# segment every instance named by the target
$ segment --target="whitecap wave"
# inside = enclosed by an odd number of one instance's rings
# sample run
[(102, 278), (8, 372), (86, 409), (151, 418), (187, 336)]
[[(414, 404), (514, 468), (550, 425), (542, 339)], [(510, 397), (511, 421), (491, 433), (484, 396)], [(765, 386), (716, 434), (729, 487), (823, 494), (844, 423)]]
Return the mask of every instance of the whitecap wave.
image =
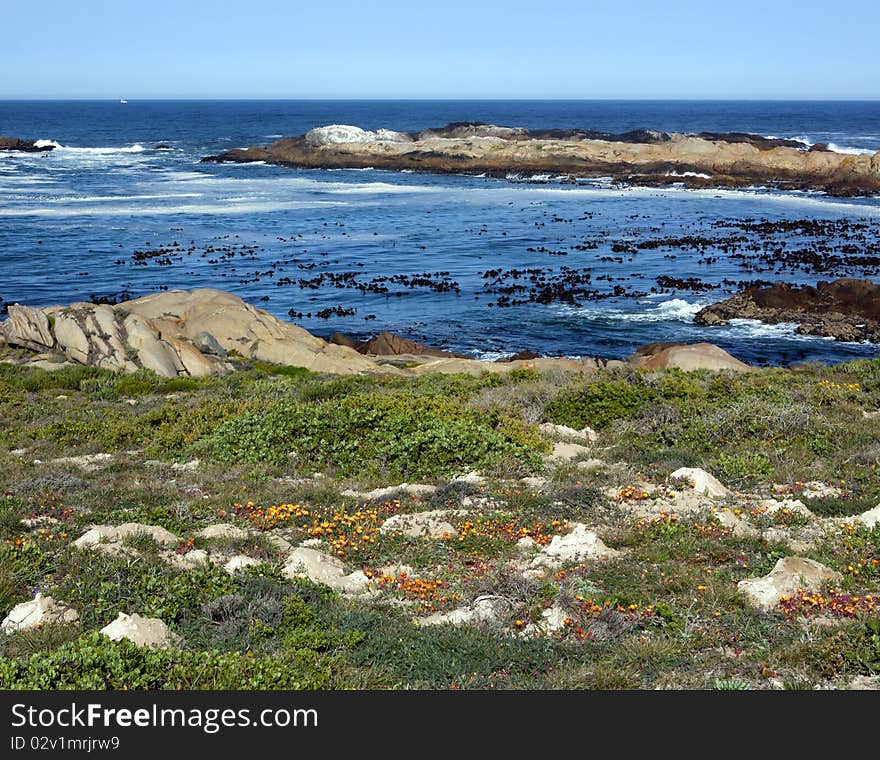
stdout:
[(231, 205), (224, 200), (214, 203), (155, 206), (127, 205), (121, 206), (71, 206), (64, 208), (0, 208), (0, 217), (41, 217), (58, 218), (88, 216), (119, 216), (136, 217), (162, 215), (233, 215), (313, 208), (323, 208), (350, 205), (343, 201), (312, 201), (280, 202), (272, 201), (243, 203), (236, 205)]
[(814, 336), (801, 335), (795, 332), (798, 323), (781, 323), (771, 324), (752, 319), (734, 318), (729, 320), (729, 329), (734, 329), (738, 336), (753, 338), (782, 338), (802, 340), (816, 340)]
[(658, 304), (652, 304), (647, 300), (638, 302), (642, 305), (651, 304), (650, 308), (642, 309), (610, 307), (595, 304), (579, 307), (563, 306), (557, 307), (561, 312), (594, 319), (602, 319), (614, 321), (649, 323), (660, 322), (679, 322), (692, 323), (694, 315), (702, 309), (705, 304), (687, 301), (680, 298), (674, 298)]
[(644, 311), (626, 312), (620, 312), (619, 318), (627, 321), (644, 322), (665, 322), (669, 321), (692, 322), (695, 314), (703, 308), (703, 304), (689, 302), (680, 298), (673, 298)]
[(141, 144), (137, 143), (129, 146), (113, 147), (87, 147), (67, 146), (52, 140), (46, 139), (41, 139), (34, 142), (34, 145), (39, 148), (54, 148), (53, 153), (104, 155), (122, 153), (143, 153), (145, 149)]
[(160, 200), (183, 198), (195, 198), (202, 197), (203, 193), (171, 193), (169, 194), (122, 195), (94, 196), (66, 196), (42, 200), (42, 202), (57, 203), (90, 203), (131, 201)]
[(836, 143), (831, 142), (827, 144), (829, 151), (842, 154), (855, 155), (872, 155), (878, 151), (876, 151), (871, 149), (842, 146), (837, 145)]
[(479, 350), (476, 349), (465, 352), (472, 356), (475, 359), (488, 362), (494, 362), (508, 358), (514, 355), (512, 352), (499, 351)]

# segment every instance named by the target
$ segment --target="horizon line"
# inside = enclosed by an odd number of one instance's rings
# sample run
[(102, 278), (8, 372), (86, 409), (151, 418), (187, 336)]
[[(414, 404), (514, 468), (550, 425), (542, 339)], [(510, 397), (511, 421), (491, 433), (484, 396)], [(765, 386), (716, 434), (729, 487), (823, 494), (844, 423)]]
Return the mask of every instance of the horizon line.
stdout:
[[(182, 96), (168, 97), (140, 97), (122, 95), (123, 100), (146, 102), (191, 101), (223, 101), (256, 102), (274, 101), (291, 102), (305, 101), (324, 102), (483, 102), (491, 101), (506, 102), (880, 102), (880, 97), (845, 97), (841, 98), (829, 97), (753, 97), (702, 98), (698, 97), (559, 97), (549, 98), (527, 97), (313, 97), (186, 97)], [(118, 102), (119, 98), (113, 96), (91, 97), (50, 97), (46, 96), (14, 97), (0, 96), (0, 102), (66, 102), (75, 101), (98, 102)]]

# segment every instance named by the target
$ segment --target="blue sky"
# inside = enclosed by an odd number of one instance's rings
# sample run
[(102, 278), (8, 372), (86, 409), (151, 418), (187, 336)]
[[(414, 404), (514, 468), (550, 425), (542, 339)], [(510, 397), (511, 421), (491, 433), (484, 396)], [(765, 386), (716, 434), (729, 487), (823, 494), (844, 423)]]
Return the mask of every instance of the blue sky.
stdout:
[(529, 2), (455, 2), (451, 0), (326, 0), (321, 3), (271, 0), (192, 2), (108, 0), (42, 0), (38, 4), (14, 3), (4, 8), (0, 50), (0, 98), (659, 98), (880, 98), (880, 1), (859, 0), (837, 3), (801, 0), (797, 3), (745, 0), (713, 4), (712, 0)]

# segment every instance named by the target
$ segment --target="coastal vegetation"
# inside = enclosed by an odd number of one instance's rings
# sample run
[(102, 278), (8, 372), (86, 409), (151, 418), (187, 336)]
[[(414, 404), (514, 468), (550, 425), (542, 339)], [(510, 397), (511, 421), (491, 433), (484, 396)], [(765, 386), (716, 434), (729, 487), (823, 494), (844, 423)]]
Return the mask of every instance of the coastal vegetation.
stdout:
[[(335, 376), (254, 361), (223, 377), (163, 378), (145, 369), (125, 375), (82, 365), (47, 370), (0, 363), (0, 614), (41, 594), (78, 611), (75, 620), (50, 619), (0, 635), (0, 685), (4, 688), (266, 689), (395, 688), (844, 688), (880, 674), (880, 529), (863, 516), (880, 502), (880, 359), (831, 366), (814, 365), (735, 372), (618, 367), (589, 373), (519, 369), (503, 375)], [(821, 562), (828, 579), (787, 592), (767, 606), (756, 605), (739, 582), (765, 576), (785, 557)], [(98, 633), (121, 612), (159, 619), (169, 628), (169, 644), (153, 648)], [(562, 542), (584, 535), (584, 525), (601, 537), (595, 555), (559, 553)], [(706, 469), (727, 487), (699, 495), (681, 467)], [(95, 525), (120, 529), (93, 541), (85, 540)], [(323, 574), (308, 569), (317, 557)]]

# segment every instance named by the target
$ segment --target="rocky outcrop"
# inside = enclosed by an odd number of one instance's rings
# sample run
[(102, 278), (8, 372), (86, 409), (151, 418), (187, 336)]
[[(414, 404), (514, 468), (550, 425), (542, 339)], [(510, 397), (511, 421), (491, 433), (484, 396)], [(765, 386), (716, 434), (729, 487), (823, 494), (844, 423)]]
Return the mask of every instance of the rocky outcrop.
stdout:
[(476, 598), (470, 605), (445, 612), (438, 612), (416, 619), (417, 624), (421, 626), (448, 625), (454, 626), (467, 625), (490, 624), (495, 623), (512, 608), (510, 601), (503, 597), (495, 595), (483, 595)]
[(56, 147), (54, 144), (44, 141), (30, 141), (17, 138), (4, 137), (0, 136), (0, 151), (35, 152), (47, 152), (52, 150)]
[(38, 309), (12, 304), (0, 331), (7, 344), (41, 352), (52, 350), (62, 352), (69, 361), (117, 371), (151, 370), (164, 377), (188, 376), (197, 377), (222, 374), (230, 370), (229, 356), (280, 364), (301, 366), (314, 371), (343, 374), (378, 371), (377, 364), (347, 348), (329, 344), (295, 325), (284, 322), (229, 293), (209, 288), (189, 291), (170, 291), (112, 305), (80, 302), (66, 307), (55, 306)]
[(722, 370), (747, 371), (751, 368), (719, 347), (709, 343), (686, 344), (676, 343), (652, 343), (637, 349), (634, 355), (628, 360), (631, 365), (648, 369), (662, 369), (677, 368), (685, 371), (702, 370), (718, 371)]
[(771, 324), (784, 323), (797, 323), (797, 333), (833, 338), (840, 341), (861, 341), (880, 342), (880, 286), (868, 280), (843, 278), (831, 282), (821, 281), (815, 286), (795, 286), (780, 281), (768, 287), (752, 287), (721, 302), (704, 308), (694, 316), (696, 324), (711, 326), (728, 324), (730, 319), (754, 319)]
[(742, 133), (667, 133), (639, 130), (619, 135), (585, 130), (534, 130), (477, 123), (460, 123), (411, 135), (383, 130), (373, 132), (349, 125), (321, 126), (301, 136), (282, 138), (267, 146), (238, 149), (203, 159), (208, 162), (264, 162), (300, 168), (371, 168), (446, 173), (475, 173), (506, 177), (509, 173), (562, 175), (570, 177), (609, 176), (628, 183), (649, 185), (682, 183), (693, 186), (747, 186), (755, 183), (789, 189), (818, 189), (838, 195), (865, 195), (880, 192), (880, 155), (851, 155), (822, 150), (808, 150), (806, 144)]

